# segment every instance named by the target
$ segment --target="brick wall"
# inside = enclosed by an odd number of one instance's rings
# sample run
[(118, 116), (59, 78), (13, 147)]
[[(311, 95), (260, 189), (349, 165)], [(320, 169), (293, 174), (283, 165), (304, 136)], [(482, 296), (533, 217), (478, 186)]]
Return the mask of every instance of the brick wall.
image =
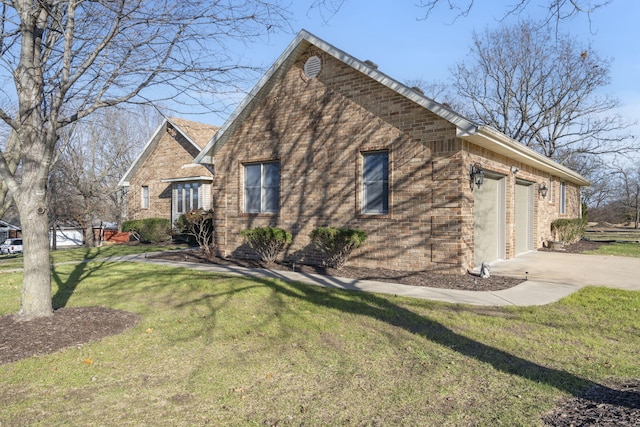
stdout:
[[(514, 255), (513, 192), (516, 178), (534, 182), (535, 216), (544, 219), (534, 232), (537, 248), (547, 235), (548, 224), (555, 215), (551, 203), (538, 203), (537, 183), (549, 176), (456, 138), (455, 126), (322, 52), (311, 50), (302, 54), (297, 61), (266, 94), (256, 100), (256, 107), (215, 155), (216, 169), (213, 186), (213, 205), (216, 217), (216, 241), (222, 255), (247, 256), (252, 253), (242, 245), (240, 230), (258, 226), (279, 226), (293, 233), (293, 242), (284, 257), (291, 260), (318, 261), (307, 235), (317, 226), (346, 226), (365, 230), (369, 235), (368, 242), (354, 254), (351, 265), (411, 270), (427, 269), (449, 273), (461, 273), (473, 267), (473, 192), (469, 184), (468, 165), (480, 161), (486, 169), (507, 176), (507, 257)], [(280, 210), (277, 214), (242, 214), (242, 181), (243, 163), (279, 160), (281, 169)], [(389, 150), (390, 211), (388, 215), (364, 215), (360, 213), (361, 199), (362, 151)], [(313, 54), (322, 58), (322, 69), (317, 78), (309, 80), (304, 77), (302, 67), (305, 59)], [(508, 170), (513, 164), (522, 170), (514, 177)], [(567, 185), (567, 195), (574, 194)]]
[[(384, 88), (347, 66), (323, 55), (323, 69), (318, 79), (306, 80), (301, 71), (302, 59), (275, 85), (217, 154), (213, 196), (219, 248), (223, 254), (248, 255), (239, 236), (241, 229), (267, 225), (283, 227), (294, 234), (293, 244), (285, 256), (292, 259), (317, 260), (307, 235), (317, 226), (345, 226), (363, 229), (370, 235), (366, 244), (354, 254), (353, 265), (418, 270), (427, 268), (459, 272), (461, 248), (459, 232), (461, 226), (459, 189), (460, 161), (457, 157), (462, 143), (455, 138), (455, 127), (394, 92)], [(242, 163), (279, 159), (281, 166), (281, 209), (277, 215), (248, 215), (242, 213)], [(360, 215), (361, 197), (362, 152), (388, 149), (390, 166), (390, 215)], [(434, 148), (448, 150), (434, 153)]]
[[(182, 166), (192, 164), (199, 151), (177, 131), (169, 125), (160, 135), (157, 143), (142, 165), (136, 171), (130, 180), (128, 207), (128, 219), (157, 218), (171, 219), (171, 183), (162, 183), (161, 179), (197, 176), (211, 176), (210, 172), (203, 166), (187, 167)], [(142, 186), (149, 186), (149, 209), (141, 209), (141, 192)]]

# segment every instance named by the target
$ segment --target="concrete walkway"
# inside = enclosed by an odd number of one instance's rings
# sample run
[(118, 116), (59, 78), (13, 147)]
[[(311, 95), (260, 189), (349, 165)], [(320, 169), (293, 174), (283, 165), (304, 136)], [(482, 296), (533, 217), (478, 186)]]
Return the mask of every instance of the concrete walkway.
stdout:
[[(640, 258), (617, 257), (600, 255), (587, 255), (552, 252), (528, 252), (513, 259), (497, 261), (491, 265), (491, 274), (528, 279), (523, 283), (512, 288), (498, 291), (470, 291), (434, 288), (328, 276), (285, 271), (172, 261), (148, 257), (153, 254), (139, 254), (83, 261), (141, 262), (174, 267), (190, 268), (194, 270), (259, 278), (273, 278), (290, 282), (296, 281), (312, 285), (341, 289), (386, 294), (454, 303), (489, 306), (502, 306), (511, 305), (520, 306), (543, 305), (558, 301), (585, 286), (603, 286), (633, 291), (640, 291)], [(10, 273), (22, 269), (0, 271), (0, 273)], [(59, 264), (77, 264), (78, 260)]]
[(549, 304), (569, 295), (586, 285), (608, 286), (628, 290), (640, 290), (640, 259), (634, 258), (588, 255), (566, 254), (554, 252), (530, 252), (511, 260), (500, 261), (492, 265), (491, 274), (515, 277), (528, 278), (526, 282), (509, 289), (498, 291), (472, 291), (441, 289), (353, 279), (285, 271), (172, 261), (150, 258), (143, 254), (111, 258), (110, 261), (119, 261), (142, 262), (175, 267), (190, 268), (194, 270), (261, 278), (275, 278), (290, 282), (295, 281), (313, 285), (340, 289), (362, 291), (464, 304), (492, 306), (514, 305), (518, 306), (541, 305)]

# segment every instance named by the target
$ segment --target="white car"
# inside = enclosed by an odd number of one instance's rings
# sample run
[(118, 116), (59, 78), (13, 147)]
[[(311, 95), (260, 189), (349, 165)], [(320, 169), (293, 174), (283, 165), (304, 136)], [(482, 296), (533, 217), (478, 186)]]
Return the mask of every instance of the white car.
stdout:
[(12, 239), (6, 239), (2, 245), (0, 245), (0, 254), (6, 254), (23, 253), (23, 240), (20, 238), (14, 238)]

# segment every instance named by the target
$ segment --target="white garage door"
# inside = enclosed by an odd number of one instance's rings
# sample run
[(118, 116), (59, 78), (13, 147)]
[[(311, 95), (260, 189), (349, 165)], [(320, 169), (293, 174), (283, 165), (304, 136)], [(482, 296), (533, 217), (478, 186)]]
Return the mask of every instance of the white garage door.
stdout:
[(474, 188), (474, 264), (477, 268), (484, 262), (488, 262), (505, 258), (505, 178), (500, 176), (485, 176), (484, 183), (480, 188)]
[(517, 254), (533, 250), (533, 187), (532, 183), (517, 181), (515, 188), (515, 249)]

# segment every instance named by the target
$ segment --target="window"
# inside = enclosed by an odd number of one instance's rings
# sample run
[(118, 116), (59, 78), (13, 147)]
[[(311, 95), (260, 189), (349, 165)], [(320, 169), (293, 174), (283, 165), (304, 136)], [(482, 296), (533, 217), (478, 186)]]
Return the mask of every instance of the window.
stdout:
[(388, 152), (376, 152), (374, 153), (363, 153), (363, 180), (362, 203), (362, 213), (369, 214), (387, 214), (389, 209), (388, 204), (389, 199), (388, 168)]
[(554, 201), (554, 182), (551, 178), (549, 181), (548, 195), (548, 199), (549, 203), (553, 203)]
[(248, 164), (244, 166), (244, 213), (277, 213), (279, 209), (280, 167), (278, 162), (268, 162), (264, 163)]
[(200, 209), (199, 200), (199, 190), (202, 184), (198, 183), (179, 183), (175, 185), (176, 209), (176, 214), (181, 214), (195, 210)]
[(141, 193), (141, 208), (144, 209), (148, 209), (149, 207), (149, 187), (147, 186), (142, 186)]
[(559, 198), (560, 214), (565, 214), (566, 212), (566, 183), (564, 182), (560, 182), (560, 191)]

